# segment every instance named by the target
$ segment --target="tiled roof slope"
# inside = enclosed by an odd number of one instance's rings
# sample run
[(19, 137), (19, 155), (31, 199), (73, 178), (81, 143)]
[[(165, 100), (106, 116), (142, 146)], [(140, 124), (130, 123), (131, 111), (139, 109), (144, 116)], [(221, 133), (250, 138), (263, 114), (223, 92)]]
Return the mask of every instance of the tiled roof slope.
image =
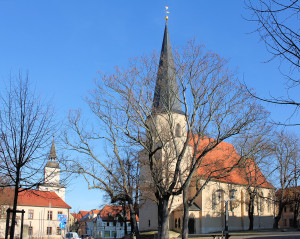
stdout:
[[(25, 191), (19, 192), (18, 199), (18, 205), (21, 206), (34, 206), (45, 207), (49, 207), (49, 206), (51, 202), (51, 207), (58, 208), (72, 208), (67, 204), (54, 192), (45, 191), (31, 190), (27, 190)], [(4, 194), (11, 202), (13, 201), (14, 189), (12, 188), (4, 188), (3, 191), (0, 191), (0, 194)]]
[(79, 213), (81, 216), (81, 218), (85, 216), (85, 215), (89, 213), (89, 211), (79, 211)]
[[(104, 207), (99, 214), (103, 221), (107, 221), (111, 220), (123, 211), (122, 206), (114, 205), (105, 205)], [(127, 220), (130, 220), (130, 214), (129, 209), (126, 209), (127, 215)], [(138, 222), (139, 220), (139, 219), (137, 215), (136, 218)]]
[[(272, 184), (268, 182), (260, 170), (252, 159), (247, 159), (246, 166), (247, 164), (247, 169), (239, 167), (235, 168), (231, 171), (224, 175), (224, 171), (225, 171), (231, 168), (240, 160), (240, 156), (237, 152), (232, 144), (224, 142), (220, 142), (219, 144), (204, 157), (200, 167), (198, 168), (197, 173), (200, 177), (206, 178), (210, 176), (218, 176), (222, 175), (222, 177), (214, 180), (222, 182), (238, 184), (247, 185), (256, 185), (260, 187), (269, 188), (275, 188)], [(205, 148), (209, 143), (214, 140), (206, 138), (200, 142), (198, 147), (199, 155)], [(252, 178), (249, 178), (249, 173), (252, 167), (256, 169), (255, 176), (252, 170)], [(193, 146), (193, 141), (189, 144)], [(211, 171), (213, 173), (210, 175)]]
[(81, 219), (82, 217), (82, 215), (78, 213), (70, 213), (77, 221)]

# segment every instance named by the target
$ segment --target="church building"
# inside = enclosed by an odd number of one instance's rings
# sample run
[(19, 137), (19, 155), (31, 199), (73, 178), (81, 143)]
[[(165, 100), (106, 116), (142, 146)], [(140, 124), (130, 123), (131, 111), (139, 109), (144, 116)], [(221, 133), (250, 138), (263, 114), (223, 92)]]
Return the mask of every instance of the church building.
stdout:
[[(249, 184), (245, 172), (240, 168), (235, 168), (223, 177), (209, 181), (197, 197), (189, 213), (189, 234), (196, 234), (223, 231), (225, 226), (225, 204), (228, 198), (229, 216), (229, 230), (247, 230), (249, 226), (248, 211), (249, 198), (247, 189), (255, 186)], [(167, 23), (166, 23), (156, 84), (153, 101), (152, 115), (152, 119), (153, 128), (158, 131), (164, 129), (164, 118), (171, 119), (175, 132), (172, 140), (176, 141), (178, 145), (182, 144), (185, 140), (187, 136), (187, 125), (180, 100), (179, 87), (177, 80), (171, 46)], [(273, 223), (274, 207), (272, 200), (275, 188), (265, 178), (258, 168), (256, 185), (258, 191), (254, 207), (254, 229), (272, 228)], [(141, 187), (140, 220), (140, 231), (158, 231), (158, 207), (154, 196), (149, 196), (149, 192)], [(232, 144), (224, 142), (220, 142), (218, 146), (211, 151), (203, 158), (207, 165), (220, 161), (228, 165), (240, 158), (236, 150)], [(169, 224), (169, 230), (181, 232), (183, 211), (182, 195), (172, 197), (169, 206), (170, 211)], [(150, 182), (151, 175), (147, 174), (151, 170), (146, 168), (141, 168), (144, 183)], [(190, 195), (195, 195), (196, 188), (195, 184), (191, 183), (189, 190)], [(194, 173), (200, 178), (205, 172), (205, 168), (200, 168)], [(188, 156), (194, 150), (191, 144), (186, 155)], [(163, 160), (164, 157), (168, 157), (162, 151), (159, 156)], [(250, 166), (256, 167), (255, 161), (250, 160)], [(203, 184), (206, 178), (202, 178)]]

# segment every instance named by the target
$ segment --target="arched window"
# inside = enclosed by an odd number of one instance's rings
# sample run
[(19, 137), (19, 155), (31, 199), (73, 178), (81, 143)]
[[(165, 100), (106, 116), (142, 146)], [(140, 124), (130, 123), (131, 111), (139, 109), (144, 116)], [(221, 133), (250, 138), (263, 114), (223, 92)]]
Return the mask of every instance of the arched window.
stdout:
[(176, 229), (178, 225), (177, 224), (177, 217), (175, 220), (175, 227)]
[(271, 195), (269, 192), (267, 200), (267, 209), (269, 213), (271, 210)]
[(244, 193), (245, 192), (241, 191), (241, 212), (243, 215), (244, 205)]
[(217, 202), (217, 194), (216, 196), (217, 192), (214, 192), (212, 195), (212, 210), (216, 210)]
[(263, 213), (264, 209), (264, 198), (263, 193), (260, 193), (259, 196), (260, 203), (259, 208), (260, 206), (260, 212)]
[(175, 134), (176, 137), (181, 137), (181, 127), (179, 123), (176, 125)]
[(178, 218), (178, 228), (181, 228), (181, 220), (182, 219)]
[(230, 210), (233, 211), (234, 207), (234, 202), (233, 202), (236, 198), (235, 193), (236, 195), (236, 190), (235, 189), (231, 189), (229, 192), (230, 201), (229, 205), (230, 203)]

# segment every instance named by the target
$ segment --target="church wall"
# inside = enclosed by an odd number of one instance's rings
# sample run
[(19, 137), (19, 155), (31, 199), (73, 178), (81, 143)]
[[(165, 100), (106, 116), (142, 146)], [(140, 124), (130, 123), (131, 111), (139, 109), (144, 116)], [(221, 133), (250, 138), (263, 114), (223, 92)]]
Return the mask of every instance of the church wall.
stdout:
[[(222, 200), (226, 199), (229, 199), (229, 191), (235, 188), (235, 200), (231, 201), (232, 205), (232, 211), (229, 203), (229, 230), (248, 230), (249, 222), (247, 208), (245, 201), (246, 189), (244, 185), (240, 185), (216, 182), (210, 182), (205, 187), (202, 193), (203, 197), (202, 210), (202, 231), (203, 233), (216, 231), (220, 231), (224, 230), (225, 224), (224, 220), (225, 206), (224, 202)], [(273, 206), (268, 208), (268, 203), (266, 199), (262, 199), (262, 202), (258, 203), (263, 207), (261, 211), (257, 211), (257, 202), (255, 205), (254, 229), (265, 228), (272, 228), (273, 218)], [(217, 195), (213, 196), (217, 189), (221, 189), (225, 192), (222, 194), (222, 198), (221, 202), (217, 199)], [(266, 196), (270, 193), (272, 195), (273, 193), (273, 189), (261, 188), (261, 193)]]

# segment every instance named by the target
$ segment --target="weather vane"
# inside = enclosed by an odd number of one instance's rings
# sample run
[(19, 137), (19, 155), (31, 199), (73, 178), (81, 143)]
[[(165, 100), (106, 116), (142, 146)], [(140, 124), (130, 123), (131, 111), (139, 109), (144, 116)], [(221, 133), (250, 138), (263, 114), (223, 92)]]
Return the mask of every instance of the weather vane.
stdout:
[(168, 15), (170, 12), (168, 10), (169, 7), (167, 6), (165, 6), (165, 11), (166, 15), (165, 18), (166, 22), (168, 19)]

